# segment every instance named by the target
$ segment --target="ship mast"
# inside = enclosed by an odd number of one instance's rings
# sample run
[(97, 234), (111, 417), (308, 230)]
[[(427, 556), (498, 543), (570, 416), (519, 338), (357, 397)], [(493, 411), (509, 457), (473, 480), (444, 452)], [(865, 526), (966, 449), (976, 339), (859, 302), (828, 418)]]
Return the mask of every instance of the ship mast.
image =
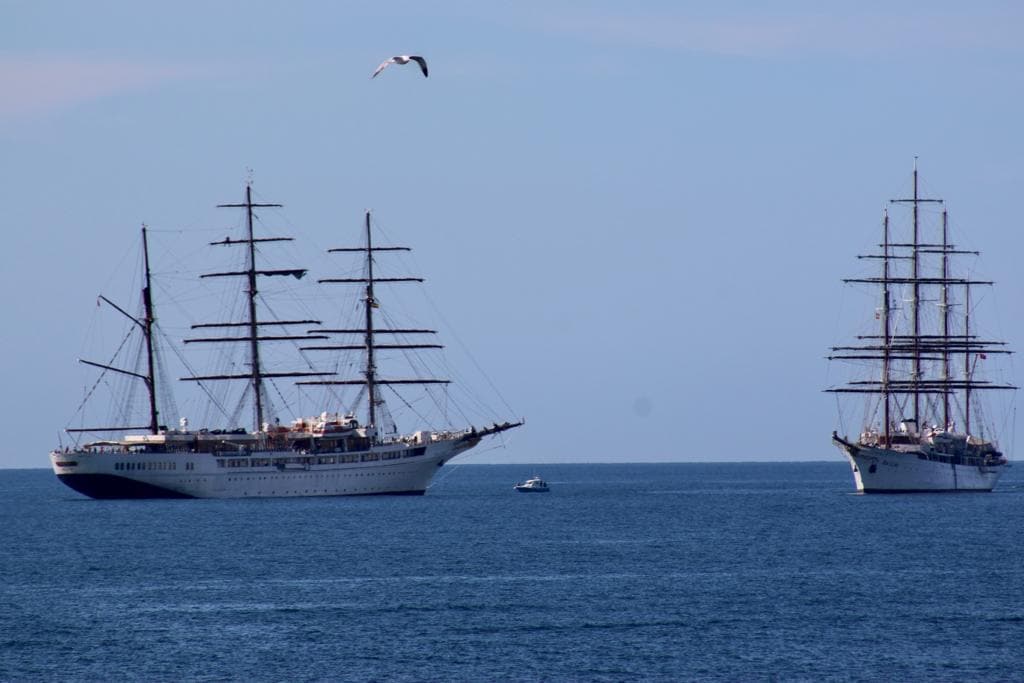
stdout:
[(921, 426), (919, 418), (920, 406), (920, 396), (919, 385), (921, 377), (920, 340), (920, 292), (919, 269), (920, 256), (919, 251), (919, 233), (918, 180), (917, 160), (915, 156), (913, 175), (913, 228), (912, 273), (913, 283), (912, 306), (914, 345), (912, 376), (914, 387), (913, 397), (914, 403), (914, 427), (920, 434)]
[(103, 301), (130, 320), (142, 330), (146, 347), (147, 369), (146, 374), (137, 373), (112, 366), (82, 359), (78, 360), (83, 364), (138, 378), (144, 382), (148, 394), (149, 424), (145, 427), (134, 426), (124, 427), (74, 428), (65, 429), (68, 432), (92, 432), (118, 430), (147, 430), (152, 434), (158, 434), (160, 429), (156, 397), (156, 384), (155, 353), (153, 339), (153, 329), (155, 318), (151, 292), (151, 275), (148, 250), (147, 228), (143, 223), (142, 230), (142, 238), (144, 273), (144, 286), (142, 292), (144, 315), (141, 321), (101, 294), (98, 298)]
[(888, 446), (890, 442), (890, 426), (891, 422), (890, 409), (890, 393), (889, 389), (890, 377), (890, 361), (891, 345), (890, 322), (889, 263), (889, 220), (888, 211), (885, 209), (883, 221), (884, 236), (883, 241), (883, 305), (882, 309), (883, 325), (883, 350), (882, 387), (884, 398), (884, 425), (883, 429), (884, 445)]
[(965, 339), (964, 358), (964, 373), (965, 377), (964, 390), (965, 401), (964, 410), (964, 433), (970, 435), (970, 419), (971, 397), (972, 379), (971, 364), (972, 348), (968, 340), (970, 339), (970, 284), (965, 285), (964, 316), (964, 335)]
[(919, 196), (917, 158), (914, 157), (912, 198), (890, 200), (891, 203), (910, 203), (912, 207), (912, 237), (911, 250), (911, 274), (910, 283), (912, 287), (912, 373), (913, 417), (915, 429), (920, 433), (920, 398), (922, 389), (921, 355), (922, 357), (920, 307), (920, 296), (922, 280), (919, 273), (921, 249), (925, 246), (920, 242), (919, 204), (924, 203), (941, 203), (942, 199), (924, 199)]
[(287, 269), (271, 270), (257, 269), (255, 244), (260, 243), (292, 241), (291, 237), (256, 238), (254, 234), (254, 209), (267, 207), (280, 208), (281, 204), (265, 203), (253, 203), (251, 182), (246, 185), (245, 203), (221, 204), (217, 208), (245, 208), (247, 230), (245, 239), (232, 239), (228, 237), (221, 241), (211, 242), (211, 246), (231, 246), (244, 245), (247, 249), (247, 270), (204, 274), (201, 278), (242, 276), (247, 280), (247, 300), (248, 319), (240, 322), (205, 323), (192, 325), (192, 329), (205, 328), (247, 328), (248, 336), (185, 339), (185, 343), (220, 342), (248, 342), (250, 372), (245, 374), (197, 376), (181, 378), (187, 381), (226, 380), (247, 379), (254, 394), (254, 432), (261, 432), (265, 423), (264, 380), (270, 378), (321, 376), (333, 374), (320, 372), (267, 372), (263, 370), (260, 359), (260, 343), (266, 341), (326, 339), (326, 336), (296, 335), (260, 335), (260, 326), (278, 326), (320, 324), (318, 320), (259, 321), (257, 310), (257, 276), (292, 276), (299, 280), (307, 273), (306, 269)]
[(263, 396), (263, 378), (259, 350), (256, 298), (258, 293), (257, 287), (255, 245), (253, 226), (253, 209), (267, 207), (279, 208), (283, 205), (264, 203), (254, 204), (252, 200), (251, 183), (247, 183), (245, 204), (226, 204), (218, 205), (219, 208), (242, 208), (246, 210), (247, 233), (248, 267), (245, 273), (248, 284), (248, 318), (250, 354), (251, 386), (254, 394), (255, 410), (255, 422), (254, 431), (259, 431), (264, 421)]
[(370, 213), (366, 212), (365, 221), (367, 250), (366, 256), (367, 281), (366, 286), (365, 311), (366, 327), (364, 336), (366, 349), (366, 365), (364, 371), (368, 396), (368, 423), (371, 427), (376, 425), (376, 370), (374, 356), (373, 309), (378, 305), (374, 297), (373, 251), (370, 221)]
[[(859, 344), (833, 347), (829, 360), (873, 361), (882, 363), (881, 377), (873, 380), (851, 381), (842, 386), (825, 389), (829, 393), (882, 394), (885, 414), (882, 436), (887, 446), (891, 439), (891, 397), (907, 397), (916, 428), (921, 434), (921, 397), (942, 395), (942, 416), (946, 430), (952, 425), (950, 396), (962, 390), (965, 396), (965, 429), (969, 434), (971, 401), (974, 392), (981, 390), (1013, 390), (1016, 386), (973, 379), (974, 361), (986, 354), (1012, 353), (1004, 342), (979, 338), (970, 331), (970, 292), (973, 285), (993, 285), (990, 281), (955, 276), (951, 271), (950, 257), (954, 255), (977, 255), (978, 252), (959, 249), (949, 242), (948, 213), (942, 210), (942, 242), (921, 239), (919, 207), (924, 203), (943, 203), (942, 199), (922, 198), (920, 194), (915, 160), (912, 197), (889, 202), (912, 204), (913, 214), (911, 241), (895, 242), (891, 239), (888, 211), (884, 214), (882, 253), (857, 256), (863, 259), (881, 259), (883, 264), (881, 277), (846, 278), (842, 282), (881, 285), (883, 294), (881, 334), (858, 335)], [(893, 333), (891, 319), (891, 289), (893, 285), (910, 286), (912, 290), (911, 329), (909, 334)], [(924, 333), (921, 328), (920, 296), (925, 287), (941, 287), (940, 305), (943, 312), (937, 333)], [(964, 331), (962, 335), (952, 333), (950, 319), (950, 287), (962, 287), (965, 291)], [(937, 276), (922, 272), (921, 263), (925, 255), (941, 255), (941, 273)], [(955, 380), (950, 371), (951, 355), (964, 354), (964, 378)], [(893, 377), (893, 362), (909, 363), (911, 374), (908, 378)], [(909, 261), (908, 272), (893, 272), (893, 260)], [(932, 377), (924, 376), (925, 364), (934, 368)], [(897, 409), (902, 408), (901, 401), (897, 400)]]
[(408, 343), (381, 344), (376, 341), (376, 336), (386, 334), (436, 334), (436, 330), (422, 329), (375, 328), (373, 311), (381, 306), (375, 295), (375, 283), (424, 282), (422, 277), (377, 277), (374, 272), (374, 254), (380, 252), (411, 251), (408, 247), (391, 246), (383, 247), (372, 245), (371, 214), (368, 210), (365, 215), (365, 247), (344, 247), (327, 249), (329, 253), (348, 252), (365, 252), (365, 278), (319, 278), (318, 283), (365, 284), (365, 322), (363, 328), (335, 329), (321, 329), (315, 331), (328, 334), (360, 334), (363, 338), (363, 344), (349, 344), (300, 347), (305, 351), (362, 350), (366, 354), (362, 380), (350, 379), (297, 382), (301, 385), (363, 385), (367, 391), (368, 409), (368, 427), (377, 427), (377, 406), (381, 401), (378, 395), (380, 385), (431, 384), (449, 384), (450, 380), (429, 378), (395, 379), (383, 379), (378, 377), (376, 363), (376, 350), (411, 349), (439, 349), (444, 347), (438, 344)]
[(142, 230), (142, 236), (145, 285), (143, 291), (143, 300), (145, 315), (143, 322), (147, 356), (147, 365), (148, 369), (146, 383), (149, 395), (150, 425), (150, 433), (155, 435), (159, 432), (157, 407), (156, 402), (155, 371), (155, 358), (153, 340), (153, 326), (155, 319), (151, 291), (151, 275), (148, 250), (147, 228), (143, 223)]
[[(258, 431), (263, 423), (263, 404), (262, 400), (263, 384), (257, 331), (258, 327), (256, 302), (257, 288), (255, 250), (253, 227), (253, 206), (251, 194), (251, 184), (247, 184), (245, 205), (246, 211), (248, 243), (248, 267), (246, 275), (248, 282), (248, 300), (251, 368), (255, 405), (255, 419), (256, 425), (253, 431)], [(262, 207), (281, 206), (270, 204), (258, 204)]]
[(942, 277), (943, 281), (941, 293), (942, 327), (941, 333), (943, 342), (942, 353), (943, 373), (942, 377), (945, 384), (945, 390), (943, 394), (943, 430), (950, 430), (950, 392), (949, 388), (950, 376), (949, 347), (950, 338), (949, 333), (950, 327), (949, 322), (949, 273), (948, 212), (943, 208), (942, 217)]

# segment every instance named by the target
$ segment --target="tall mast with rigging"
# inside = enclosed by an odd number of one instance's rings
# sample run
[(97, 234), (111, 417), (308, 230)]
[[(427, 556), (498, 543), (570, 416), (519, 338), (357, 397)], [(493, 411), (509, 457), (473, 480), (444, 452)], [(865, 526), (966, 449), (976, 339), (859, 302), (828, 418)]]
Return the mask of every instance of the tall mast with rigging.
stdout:
[(970, 299), (970, 286), (968, 283), (965, 288), (964, 311), (964, 336), (965, 340), (964, 351), (964, 397), (965, 401), (964, 410), (965, 433), (970, 434), (971, 391), (973, 382), (971, 362), (972, 352), (970, 341), (970, 310), (971, 306)]
[(883, 304), (882, 311), (883, 325), (883, 352), (882, 375), (882, 386), (884, 398), (884, 418), (883, 433), (884, 443), (887, 447), (891, 442), (890, 434), (891, 425), (890, 402), (890, 360), (891, 346), (889, 272), (889, 218), (888, 213), (886, 209), (883, 220)]
[[(858, 340), (873, 340), (859, 345), (832, 347), (831, 359), (880, 361), (882, 368), (880, 380), (852, 381), (843, 386), (825, 390), (834, 393), (882, 394), (884, 405), (883, 441), (888, 446), (890, 442), (890, 399), (895, 396), (897, 409), (903, 405), (898, 397), (909, 399), (912, 418), (919, 433), (923, 425), (918, 422), (923, 416), (921, 401), (922, 396), (942, 396), (941, 406), (933, 408), (936, 413), (941, 409), (945, 429), (951, 429), (950, 398), (955, 392), (964, 391), (965, 429), (969, 434), (972, 393), (979, 390), (1013, 390), (1013, 385), (974, 380), (973, 360), (988, 353), (1009, 353), (1004, 342), (977, 338), (970, 330), (970, 294), (972, 285), (991, 285), (993, 282), (954, 276), (950, 271), (950, 256), (977, 252), (958, 249), (949, 242), (947, 211), (943, 210), (941, 242), (922, 240), (920, 233), (919, 206), (924, 203), (943, 203), (942, 199), (921, 198), (918, 187), (917, 165), (915, 160), (912, 198), (890, 200), (891, 203), (910, 203), (913, 210), (911, 242), (895, 242), (890, 239), (889, 216), (885, 212), (882, 253), (858, 257), (883, 260), (882, 277), (848, 278), (843, 282), (882, 285), (882, 335), (861, 335)], [(893, 333), (891, 323), (890, 289), (892, 285), (911, 287), (911, 334)], [(920, 298), (925, 287), (939, 287), (942, 313), (937, 333), (922, 332)], [(950, 322), (950, 287), (964, 287), (965, 310), (963, 335), (952, 335)], [(925, 255), (941, 256), (941, 271), (938, 277), (922, 273), (921, 262)], [(955, 381), (950, 372), (950, 355), (964, 353), (964, 379)], [(893, 362), (910, 363), (910, 378), (894, 378), (892, 372)], [(891, 262), (895, 259), (909, 261), (909, 276), (893, 273)], [(925, 363), (938, 363), (934, 376), (924, 377)]]
[[(256, 306), (257, 286), (254, 233), (253, 232), (253, 206), (264, 207), (278, 207), (282, 205), (268, 204), (253, 204), (251, 196), (251, 184), (246, 185), (246, 201), (244, 206), (246, 210), (247, 232), (248, 269), (246, 275), (248, 283), (248, 301), (251, 367), (256, 416), (256, 426), (254, 430), (258, 431), (263, 423), (263, 409), (262, 396), (263, 392), (262, 371), (259, 352), (257, 310)], [(238, 205), (221, 205), (225, 207), (238, 207)]]
[(920, 268), (921, 249), (926, 246), (920, 240), (919, 205), (923, 203), (941, 203), (942, 199), (927, 199), (919, 197), (917, 159), (916, 155), (914, 160), (912, 198), (890, 200), (891, 203), (910, 203), (912, 207), (912, 243), (908, 245), (911, 249), (911, 276), (909, 282), (912, 288), (912, 372), (911, 376), (913, 403), (913, 417), (915, 429), (920, 430), (920, 399), (922, 392), (922, 371), (921, 362), (922, 356), (920, 308), (921, 285)]
[(149, 423), (146, 427), (134, 426), (83, 428), (68, 428), (66, 432), (91, 432), (117, 430), (147, 430), (152, 434), (158, 434), (160, 429), (156, 397), (156, 378), (155, 355), (153, 339), (153, 330), (155, 319), (151, 293), (151, 275), (148, 249), (147, 226), (142, 224), (142, 238), (144, 278), (144, 286), (142, 292), (144, 314), (141, 321), (103, 295), (99, 298), (131, 321), (142, 330), (146, 349), (147, 373), (143, 374), (88, 360), (78, 359), (81, 363), (117, 373), (141, 379), (147, 388), (148, 400)]
[(328, 253), (347, 252), (365, 252), (365, 278), (319, 278), (318, 283), (365, 284), (364, 306), (365, 310), (364, 328), (332, 329), (315, 330), (327, 334), (361, 334), (364, 340), (361, 345), (349, 344), (300, 347), (304, 350), (364, 350), (365, 360), (362, 380), (350, 379), (297, 382), (302, 385), (363, 385), (366, 389), (368, 405), (368, 427), (376, 427), (378, 422), (377, 407), (381, 400), (378, 395), (380, 385), (433, 384), (449, 384), (450, 380), (433, 378), (383, 379), (377, 376), (376, 351), (380, 349), (439, 349), (444, 347), (438, 344), (378, 343), (375, 335), (422, 334), (436, 334), (436, 330), (422, 329), (375, 328), (374, 310), (379, 308), (374, 285), (380, 283), (424, 282), (422, 277), (377, 277), (374, 272), (374, 254), (380, 252), (411, 251), (408, 247), (391, 246), (383, 247), (373, 245), (371, 224), (371, 214), (368, 210), (365, 215), (365, 247), (344, 247), (328, 249)]
[(373, 252), (370, 219), (370, 213), (367, 211), (365, 218), (367, 253), (366, 265), (367, 269), (367, 276), (365, 306), (365, 331), (366, 361), (365, 372), (368, 401), (368, 424), (372, 426), (377, 424), (376, 413), (376, 367), (374, 357), (374, 344), (373, 309), (378, 305), (374, 296)]
[(211, 242), (211, 246), (231, 246), (244, 245), (247, 250), (247, 270), (203, 274), (201, 278), (242, 276), (247, 279), (247, 303), (248, 319), (240, 322), (205, 323), (192, 325), (192, 329), (205, 328), (247, 328), (248, 336), (238, 336), (186, 339), (184, 343), (221, 342), (239, 342), (248, 343), (250, 372), (244, 374), (196, 376), (181, 378), (188, 381), (226, 380), (247, 379), (254, 394), (254, 432), (260, 432), (265, 424), (264, 379), (331, 375), (323, 372), (267, 372), (263, 370), (260, 358), (260, 343), (266, 341), (326, 339), (326, 336), (297, 335), (260, 335), (260, 326), (279, 326), (321, 324), (316, 320), (260, 321), (257, 314), (258, 276), (292, 276), (299, 280), (307, 273), (306, 269), (279, 269), (275, 270), (257, 269), (255, 244), (262, 243), (292, 241), (292, 237), (279, 237), (257, 238), (254, 234), (254, 209), (269, 207), (278, 208), (283, 205), (270, 203), (253, 203), (252, 198), (252, 186), (249, 182), (246, 186), (246, 198), (244, 203), (218, 205), (218, 208), (245, 208), (247, 231), (245, 239), (232, 239), (228, 237), (221, 241)]
[(150, 425), (151, 434), (157, 434), (159, 430), (156, 400), (155, 373), (155, 359), (153, 339), (153, 327), (155, 320), (151, 291), (151, 276), (148, 247), (147, 227), (142, 225), (142, 235), (145, 285), (143, 292), (143, 300), (145, 315), (144, 322), (148, 375), (146, 383), (149, 395)]
[(948, 232), (948, 212), (943, 208), (942, 217), (942, 275), (943, 283), (941, 287), (941, 300), (940, 305), (942, 313), (942, 328), (941, 333), (944, 344), (942, 350), (943, 380), (946, 386), (942, 396), (943, 400), (943, 429), (950, 430), (950, 393), (949, 389), (950, 375), (949, 349), (950, 333), (950, 324), (949, 311), (950, 307), (949, 294), (949, 255)]

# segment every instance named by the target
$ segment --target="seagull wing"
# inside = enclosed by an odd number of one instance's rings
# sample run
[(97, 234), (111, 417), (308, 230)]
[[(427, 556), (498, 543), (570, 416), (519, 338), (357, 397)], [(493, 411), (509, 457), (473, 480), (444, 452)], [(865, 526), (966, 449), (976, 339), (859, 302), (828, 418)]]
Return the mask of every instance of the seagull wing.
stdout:
[(386, 60), (379, 65), (370, 78), (374, 78), (386, 68), (390, 64), (394, 62), (394, 58), (389, 58), (391, 59)]
[(428, 69), (426, 61), (422, 56), (417, 56), (413, 55), (408, 58), (415, 61), (416, 61), (420, 67), (424, 77), (428, 77)]

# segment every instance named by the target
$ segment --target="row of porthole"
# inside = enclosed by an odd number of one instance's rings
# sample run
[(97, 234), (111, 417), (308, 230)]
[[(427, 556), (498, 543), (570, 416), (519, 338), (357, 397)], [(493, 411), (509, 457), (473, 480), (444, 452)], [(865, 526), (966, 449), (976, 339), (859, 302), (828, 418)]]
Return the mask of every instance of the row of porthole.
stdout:
[[(227, 481), (230, 482), (236, 482), (234, 481), (243, 482), (259, 481), (272, 480), (277, 479), (273, 477), (240, 477), (238, 478), (228, 478)], [(390, 474), (398, 474), (396, 473), (387, 473)]]
[(161, 462), (151, 461), (133, 462), (129, 461), (127, 462), (115, 462), (114, 466), (115, 470), (126, 471), (162, 471), (177, 470), (177, 462)]
[[(228, 477), (227, 482), (242, 481), (260, 481), (268, 479), (274, 480), (279, 477), (261, 477), (250, 476), (246, 477)], [(391, 476), (401, 474), (401, 472), (388, 471), (390, 472), (366, 473), (352, 473), (343, 476)], [(307, 478), (321, 478), (331, 475), (303, 475)], [(344, 475), (334, 474), (335, 479), (336, 478)]]
[[(240, 478), (228, 478), (228, 482), (239, 481), (249, 482), (254, 480), (259, 481), (267, 479), (267, 477), (242, 477)], [(384, 491), (385, 489), (376, 486), (376, 488), (357, 489), (353, 489), (351, 493), (362, 492)], [(285, 491), (280, 495), (298, 494), (298, 491)], [(372, 476), (372, 473), (355, 473), (356, 476)], [(375, 473), (378, 475), (382, 474), (391, 475), (400, 474), (397, 472), (385, 472), (383, 473)], [(322, 493), (327, 494), (332, 493), (329, 489), (323, 489)], [(348, 493), (349, 489), (342, 489), (340, 493)], [(309, 489), (302, 492), (304, 495), (312, 492)], [(271, 491), (269, 495), (278, 495), (275, 491)], [(249, 496), (250, 492), (243, 492), (243, 496)], [(313, 490), (312, 493), (316, 494), (321, 491)], [(334, 491), (333, 493), (339, 493)]]
[(262, 467), (276, 466), (286, 464), (327, 465), (340, 464), (349, 464), (361, 462), (374, 462), (382, 460), (391, 460), (416, 457), (424, 455), (426, 451), (425, 447), (396, 451), (364, 453), (360, 455), (294, 457), (280, 458), (261, 458), (255, 457), (250, 459), (246, 456), (240, 457), (222, 457), (217, 459), (217, 464), (219, 468)]
[[(115, 471), (172, 471), (177, 470), (177, 462), (169, 461), (158, 462), (156, 461), (140, 461), (138, 462), (128, 461), (122, 462), (115, 462), (114, 467)], [(186, 460), (184, 469), (188, 471), (195, 469), (194, 463)]]
[[(322, 493), (328, 495), (343, 493), (349, 493), (349, 489), (344, 489), (340, 491), (332, 491), (325, 489), (321, 491), (313, 490), (314, 491), (307, 490), (303, 491), (302, 495)], [(386, 489), (380, 488), (368, 488), (364, 489), (352, 489), (350, 493), (365, 493), (377, 491), (383, 491)], [(299, 494), (299, 491), (286, 491), (279, 495)], [(271, 491), (269, 495), (278, 495), (275, 491)], [(245, 492), (242, 496), (249, 496), (250, 492)]]

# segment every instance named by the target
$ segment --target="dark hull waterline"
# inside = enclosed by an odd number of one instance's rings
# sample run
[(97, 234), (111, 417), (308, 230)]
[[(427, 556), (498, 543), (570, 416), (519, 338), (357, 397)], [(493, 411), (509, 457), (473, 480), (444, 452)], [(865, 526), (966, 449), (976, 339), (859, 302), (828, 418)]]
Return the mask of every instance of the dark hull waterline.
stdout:
[[(58, 474), (58, 479), (70, 488), (91, 498), (103, 500), (124, 499), (187, 499), (197, 497), (176, 491), (114, 475), (100, 474)], [(424, 495), (426, 490), (406, 490), (408, 491), (376, 492), (336, 495), (382, 495), (409, 496)]]

